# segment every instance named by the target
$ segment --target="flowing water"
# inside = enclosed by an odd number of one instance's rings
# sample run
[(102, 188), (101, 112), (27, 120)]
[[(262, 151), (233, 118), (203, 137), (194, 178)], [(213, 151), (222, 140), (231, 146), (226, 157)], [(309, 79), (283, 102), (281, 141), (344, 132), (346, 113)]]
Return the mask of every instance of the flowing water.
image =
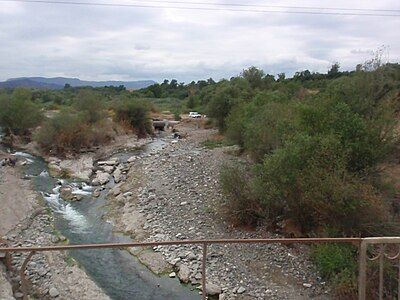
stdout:
[[(99, 198), (92, 197), (92, 187), (82, 182), (62, 180), (49, 176), (46, 163), (43, 159), (26, 153), (17, 151), (12, 154), (24, 157), (27, 163), (24, 167), (25, 176), (31, 180), (37, 190), (41, 193), (54, 214), (55, 226), (62, 234), (68, 238), (71, 244), (79, 244), (121, 242), (132, 241), (128, 237), (114, 233), (113, 226), (102, 218), (107, 211), (106, 204), (107, 204), (106, 195), (109, 189), (115, 184), (111, 180), (107, 185), (107, 189), (103, 190)], [(157, 276), (150, 271), (128, 252), (123, 250), (102, 249), (100, 250), (75, 250), (70, 252), (71, 256), (75, 258), (93, 280), (113, 299), (200, 299), (199, 294), (180, 284), (178, 279), (172, 279), (165, 276)], [(118, 157), (121, 162), (126, 161), (132, 155), (145, 155), (163, 146), (162, 140), (156, 140), (141, 151), (116, 153), (113, 157)], [(60, 197), (59, 191), (61, 186), (71, 186), (74, 193), (82, 195), (84, 200), (73, 202), (63, 201)]]

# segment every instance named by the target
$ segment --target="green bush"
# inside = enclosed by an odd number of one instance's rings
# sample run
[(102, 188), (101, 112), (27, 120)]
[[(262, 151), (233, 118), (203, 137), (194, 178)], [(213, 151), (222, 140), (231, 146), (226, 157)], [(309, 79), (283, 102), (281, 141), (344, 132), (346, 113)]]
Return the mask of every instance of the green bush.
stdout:
[(349, 273), (356, 275), (357, 269), (357, 250), (355, 246), (340, 244), (328, 243), (314, 246), (312, 250), (312, 258), (319, 270), (320, 274), (326, 278), (333, 279), (341, 272), (348, 269)]
[[(323, 234), (327, 227), (334, 228), (339, 235), (377, 235), (399, 233), (399, 227), (391, 219), (387, 202), (376, 180), (379, 165), (391, 158), (397, 145), (396, 126), (398, 121), (396, 116), (400, 108), (397, 96), (400, 76), (398, 71), (381, 70), (371, 73), (363, 73), (344, 76), (334, 80), (318, 93), (310, 92), (293, 82), (289, 83), (283, 82), (274, 83), (275, 91), (261, 91), (249, 101), (239, 100), (233, 102), (226, 97), (219, 101), (219, 105), (233, 103), (231, 106), (222, 106), (224, 114), (229, 110), (228, 115), (222, 118), (227, 137), (242, 147), (255, 161), (255, 171), (247, 184), (255, 201), (259, 201), (262, 213), (271, 223), (277, 223), (281, 220), (289, 220), (299, 227), (304, 234)], [(219, 92), (230, 90), (226, 86)], [(302, 92), (300, 97), (298, 93), (299, 87)], [(213, 97), (211, 103), (218, 98)], [(225, 191), (229, 198), (229, 191)]]
[(83, 148), (89, 148), (107, 143), (113, 139), (115, 135), (111, 121), (103, 119), (93, 124), (88, 123), (85, 115), (81, 113), (66, 111), (64, 110), (57, 114), (54, 118), (46, 120), (44, 123), (35, 135), (34, 138), (42, 149), (46, 152), (50, 152), (54, 154), (77, 153)]
[(90, 146), (89, 131), (89, 126), (85, 121), (84, 116), (74, 113), (62, 111), (53, 118), (46, 120), (34, 137), (42, 149), (47, 152), (62, 154), (68, 152), (78, 152), (81, 148)]
[(37, 126), (42, 119), (42, 114), (39, 106), (32, 101), (32, 92), (27, 89), (17, 89), (10, 95), (4, 94), (0, 96), (0, 126), (4, 127), (6, 132), (18, 135), (25, 135), (29, 133), (29, 130)]
[(334, 294), (340, 299), (354, 299), (357, 295), (357, 271), (358, 267), (357, 260), (357, 251), (356, 247), (349, 245), (328, 243), (330, 244), (321, 244), (313, 247), (311, 257), (315, 264), (320, 274), (325, 278), (333, 282), (334, 288)]
[(105, 118), (104, 105), (101, 96), (96, 93), (90, 90), (83, 89), (79, 91), (76, 97), (74, 104), (77, 110), (84, 116), (87, 121), (92, 124)]
[(147, 134), (151, 134), (153, 130), (149, 114), (150, 109), (148, 104), (142, 101), (135, 99), (125, 99), (125, 100), (117, 104), (115, 108), (115, 117), (117, 121), (127, 125), (136, 130), (139, 137), (143, 137), (147, 135)]
[(229, 219), (236, 225), (255, 225), (262, 215), (262, 208), (259, 201), (254, 197), (252, 188), (248, 177), (249, 171), (242, 166), (238, 165), (227, 165), (222, 168), (220, 175), (220, 183), (222, 188), (227, 196), (227, 207), (226, 213)]
[(207, 111), (208, 115), (216, 121), (216, 125), (221, 132), (225, 131), (226, 127), (225, 120), (228, 116), (235, 105), (239, 103), (244, 100), (244, 95), (249, 87), (246, 80), (247, 86), (243, 87), (237, 84), (229, 84), (225, 81), (220, 87), (211, 97), (208, 104)]
[(334, 228), (343, 235), (371, 235), (388, 228), (382, 225), (389, 223), (388, 210), (384, 201), (374, 187), (363, 179), (356, 175), (346, 171), (346, 157), (339, 139), (334, 135), (318, 137), (312, 137), (303, 134), (299, 134), (285, 144), (285, 147), (278, 149), (271, 155), (265, 158), (263, 164), (258, 167), (258, 173), (255, 186), (259, 199), (268, 210), (270, 220), (276, 220), (280, 217), (292, 220), (299, 226), (304, 233), (316, 232), (321, 234), (321, 229), (326, 226)]

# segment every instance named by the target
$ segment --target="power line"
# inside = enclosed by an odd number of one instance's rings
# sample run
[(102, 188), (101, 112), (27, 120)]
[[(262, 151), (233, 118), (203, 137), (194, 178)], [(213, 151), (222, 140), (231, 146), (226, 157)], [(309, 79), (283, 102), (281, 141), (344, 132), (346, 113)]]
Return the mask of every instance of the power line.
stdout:
[(303, 11), (277, 10), (268, 10), (246, 9), (222, 8), (199, 7), (179, 6), (151, 5), (133, 4), (111, 3), (99, 3), (76, 1), (63, 1), (41, 0), (0, 0), (0, 2), (16, 2), (31, 3), (54, 4), (68, 5), (89, 6), (115, 7), (136, 8), (145, 8), (160, 9), (164, 9), (168, 8), (185, 10), (218, 11), (242, 12), (263, 13), (295, 14), (322, 15), (354, 16), (362, 16), (385, 17), (400, 17), (400, 14), (390, 14), (370, 13), (332, 12)]
[(400, 9), (386, 9), (364, 8), (354, 8), (332, 7), (326, 7), (304, 6), (289, 6), (275, 5), (253, 4), (227, 3), (198, 2), (188, 1), (173, 1), (151, 0), (130, 0), (136, 2), (159, 3), (182, 4), (206, 5), (213, 6), (224, 6), (247, 7), (267, 8), (294, 9), (299, 9), (322, 10), (346, 11), (354, 11), (377, 12), (400, 12)]

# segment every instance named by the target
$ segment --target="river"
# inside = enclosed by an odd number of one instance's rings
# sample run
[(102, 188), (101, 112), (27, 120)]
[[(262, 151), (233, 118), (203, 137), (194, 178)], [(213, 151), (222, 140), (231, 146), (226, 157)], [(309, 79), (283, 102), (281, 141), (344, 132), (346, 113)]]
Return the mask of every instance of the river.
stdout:
[[(41, 193), (54, 214), (55, 226), (58, 231), (68, 238), (71, 244), (107, 243), (112, 242), (123, 242), (132, 241), (129, 237), (114, 233), (112, 224), (105, 221), (103, 217), (107, 212), (107, 202), (106, 195), (108, 191), (115, 183), (111, 181), (107, 184), (107, 188), (101, 192), (100, 197), (96, 198), (92, 197), (92, 187), (83, 182), (68, 180), (63, 180), (49, 176), (46, 162), (41, 158), (24, 152), (14, 151), (13, 155), (25, 157), (28, 163), (23, 167), (24, 176), (29, 177), (32, 181), (36, 190)], [(181, 284), (178, 279), (165, 276), (157, 276), (150, 271), (133, 256), (124, 250), (100, 249), (102, 250), (74, 250), (69, 253), (96, 283), (113, 299), (164, 299), (200, 299), (198, 293)], [(133, 155), (145, 155), (151, 151), (155, 151), (164, 143), (160, 140), (156, 140), (141, 151), (124, 152), (118, 153), (109, 158), (117, 156), (122, 163)], [(61, 186), (72, 186), (73, 192), (83, 195), (82, 201), (70, 202), (62, 201), (59, 192)]]

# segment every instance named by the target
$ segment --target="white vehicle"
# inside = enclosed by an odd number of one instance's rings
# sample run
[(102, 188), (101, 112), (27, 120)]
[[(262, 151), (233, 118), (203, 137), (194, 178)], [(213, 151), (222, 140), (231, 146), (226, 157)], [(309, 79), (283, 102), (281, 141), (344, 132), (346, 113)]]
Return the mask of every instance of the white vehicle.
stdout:
[(201, 114), (200, 114), (197, 112), (189, 112), (189, 117), (192, 118), (201, 118), (202, 117)]

